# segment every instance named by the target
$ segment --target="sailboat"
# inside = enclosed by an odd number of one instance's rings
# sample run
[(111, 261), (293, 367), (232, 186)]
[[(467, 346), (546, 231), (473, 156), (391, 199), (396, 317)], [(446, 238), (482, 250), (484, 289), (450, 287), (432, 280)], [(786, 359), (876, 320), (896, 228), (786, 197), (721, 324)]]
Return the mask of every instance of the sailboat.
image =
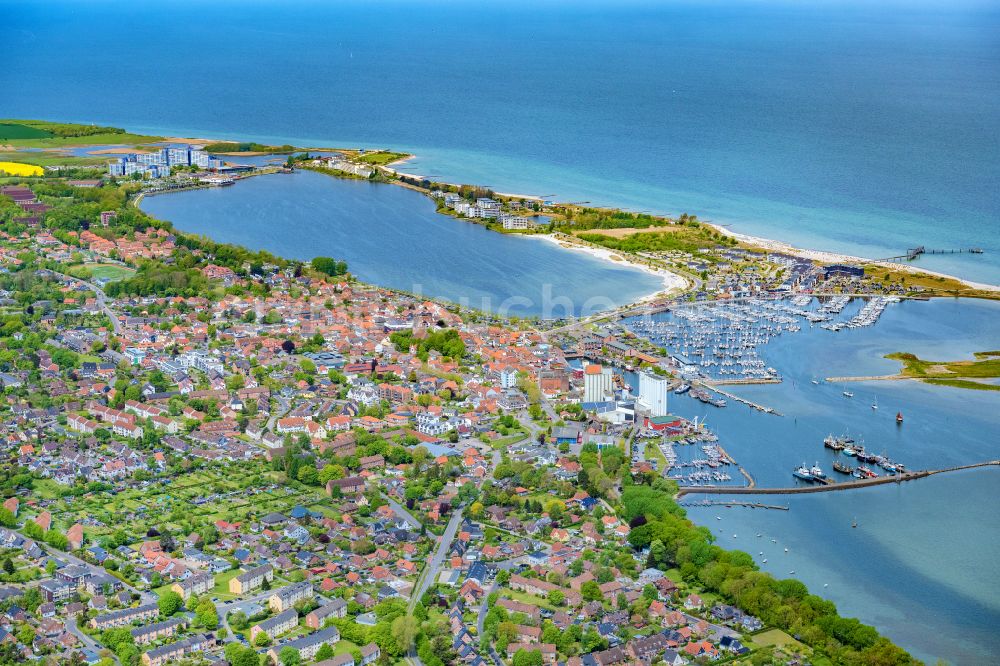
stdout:
[(873, 410), (877, 410), (878, 409), (877, 398), (878, 397), (876, 397), (873, 402), (872, 407)]
[(903, 416), (901, 412), (897, 412), (896, 419), (896, 423), (898, 424), (902, 424), (903, 422)]

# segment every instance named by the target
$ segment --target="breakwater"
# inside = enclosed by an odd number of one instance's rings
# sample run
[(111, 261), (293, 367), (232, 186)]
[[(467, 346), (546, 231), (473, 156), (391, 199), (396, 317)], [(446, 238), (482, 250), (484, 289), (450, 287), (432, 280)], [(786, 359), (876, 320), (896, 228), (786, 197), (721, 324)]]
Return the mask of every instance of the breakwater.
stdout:
[(926, 470), (907, 472), (899, 474), (868, 479), (821, 485), (778, 488), (744, 487), (739, 488), (725, 487), (681, 487), (678, 492), (677, 498), (690, 494), (733, 494), (756, 495), (783, 495), (841, 491), (887, 484), (911, 481), (935, 475), (990, 466), (1000, 466), (1000, 460), (992, 460), (978, 463), (935, 470)]

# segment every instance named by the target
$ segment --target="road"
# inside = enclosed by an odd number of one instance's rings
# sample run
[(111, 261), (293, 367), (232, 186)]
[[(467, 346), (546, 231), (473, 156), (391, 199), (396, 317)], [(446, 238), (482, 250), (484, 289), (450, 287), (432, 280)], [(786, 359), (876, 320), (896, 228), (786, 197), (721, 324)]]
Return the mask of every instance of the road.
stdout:
[(222, 622), (230, 636), (236, 634), (229, 623), (228, 618), (229, 614), (239, 611), (245, 612), (249, 607), (262, 601), (268, 598), (277, 590), (282, 588), (278, 587), (270, 590), (263, 591), (251, 597), (244, 599), (234, 600), (217, 604), (217, 611)]
[(439, 542), (438, 547), (425, 568), (414, 589), (408, 609), (411, 613), (416, 604), (426, 591), (436, 580), (443, 562), (462, 522), (464, 507), (459, 507), (453, 514)]
[(405, 521), (409, 525), (414, 528), (419, 529), (421, 528), (421, 523), (408, 511), (400, 504), (384, 493), (381, 493), (384, 499), (386, 499), (389, 505), (397, 517)]
[(106, 296), (103, 290), (95, 284), (70, 275), (54, 271), (50, 271), (51, 273), (77, 282), (86, 286), (90, 289), (95, 292), (96, 300), (99, 307), (111, 320), (113, 329), (115, 334), (119, 335), (121, 331), (121, 324), (115, 313), (107, 304)]
[[(72, 564), (83, 566), (93, 573), (110, 574), (104, 568), (89, 563), (69, 553), (56, 549), (53, 547), (28, 537), (18, 530), (10, 530), (20, 535), (23, 538), (34, 541), (47, 552), (55, 555), (58, 559), (62, 559)], [(150, 591), (141, 591), (125, 582), (119, 578), (115, 577), (123, 587), (125, 589), (139, 596), (142, 604), (156, 602), (158, 597)]]
[[(436, 580), (443, 562), (462, 522), (463, 507), (459, 507), (455, 511), (439, 541), (438, 546), (417, 582), (411, 595), (410, 601), (408, 605), (407, 614), (411, 616), (417, 603), (430, 586)], [(418, 656), (415, 645), (410, 648), (406, 656), (407, 661), (414, 666), (422, 666), (423, 662)]]
[[(85, 648), (91, 650), (96, 654), (100, 654), (106, 648), (95, 641), (78, 627), (76, 618), (71, 618), (66, 621), (66, 627), (69, 632), (76, 637)], [(120, 663), (116, 655), (112, 655), (112, 658), (116, 664)]]

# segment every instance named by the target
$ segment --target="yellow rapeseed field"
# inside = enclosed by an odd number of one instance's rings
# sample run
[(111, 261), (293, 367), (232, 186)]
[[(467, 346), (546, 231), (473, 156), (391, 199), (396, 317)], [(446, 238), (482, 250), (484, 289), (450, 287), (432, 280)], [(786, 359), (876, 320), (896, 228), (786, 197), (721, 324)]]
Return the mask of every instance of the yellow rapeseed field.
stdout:
[(0, 172), (10, 175), (17, 176), (41, 176), (44, 170), (38, 166), (14, 162), (10, 162), (0, 161)]

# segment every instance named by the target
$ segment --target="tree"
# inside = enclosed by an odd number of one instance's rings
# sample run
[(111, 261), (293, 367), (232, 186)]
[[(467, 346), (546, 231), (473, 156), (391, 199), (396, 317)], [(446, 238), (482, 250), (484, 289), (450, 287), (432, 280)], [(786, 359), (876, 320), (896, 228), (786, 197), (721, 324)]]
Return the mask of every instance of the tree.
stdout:
[(254, 640), (255, 646), (260, 647), (265, 647), (271, 645), (271, 640), (269, 636), (264, 632), (259, 632)]
[(335, 464), (326, 464), (320, 471), (318, 477), (319, 482), (325, 485), (328, 481), (343, 478), (346, 474), (345, 468), (341, 465)]
[(295, 344), (290, 340), (285, 339), (281, 345), (282, 350), (288, 354), (292, 354), (295, 349)]
[(339, 261), (329, 257), (315, 257), (311, 263), (313, 269), (330, 276), (340, 276), (346, 274), (347, 270), (347, 263), (343, 261)]
[(394, 639), (401, 654), (405, 654), (413, 645), (416, 637), (419, 632), (419, 626), (415, 618), (403, 615), (396, 618), (392, 621), (390, 630), (392, 638)]
[(561, 606), (565, 601), (565, 594), (561, 590), (555, 589), (548, 592), (548, 599), (553, 605), (557, 606)]
[(158, 600), (158, 604), (161, 615), (165, 617), (170, 617), (179, 611), (183, 605), (183, 601), (179, 594), (171, 590), (167, 590), (161, 594)]
[(599, 584), (595, 580), (585, 581), (581, 587), (581, 593), (585, 601), (600, 601), (603, 597)]
[(6, 557), (3, 562), (3, 570), (8, 574), (13, 574), (16, 572), (16, 568), (13, 562), (10, 557)]
[(10, 510), (0, 507), (0, 525), (9, 528), (14, 528), (17, 524), (16, 518)]
[(317, 662), (332, 658), (334, 655), (334, 650), (328, 643), (324, 643), (319, 649), (314, 657)]
[(541, 651), (538, 649), (530, 650), (520, 649), (514, 654), (512, 662), (514, 666), (543, 666), (543, 657)]
[(298, 650), (289, 646), (284, 646), (279, 653), (279, 662), (284, 666), (300, 666), (302, 661), (301, 656)]
[(249, 621), (246, 615), (243, 611), (237, 610), (229, 616), (229, 624), (237, 631), (243, 631), (249, 627)]
[(319, 475), (315, 466), (311, 464), (305, 464), (298, 471), (297, 477), (299, 481), (307, 485), (319, 485)]
[(198, 604), (195, 611), (197, 624), (209, 630), (214, 630), (218, 628), (219, 622), (218, 614), (215, 604), (210, 600), (205, 600)]

